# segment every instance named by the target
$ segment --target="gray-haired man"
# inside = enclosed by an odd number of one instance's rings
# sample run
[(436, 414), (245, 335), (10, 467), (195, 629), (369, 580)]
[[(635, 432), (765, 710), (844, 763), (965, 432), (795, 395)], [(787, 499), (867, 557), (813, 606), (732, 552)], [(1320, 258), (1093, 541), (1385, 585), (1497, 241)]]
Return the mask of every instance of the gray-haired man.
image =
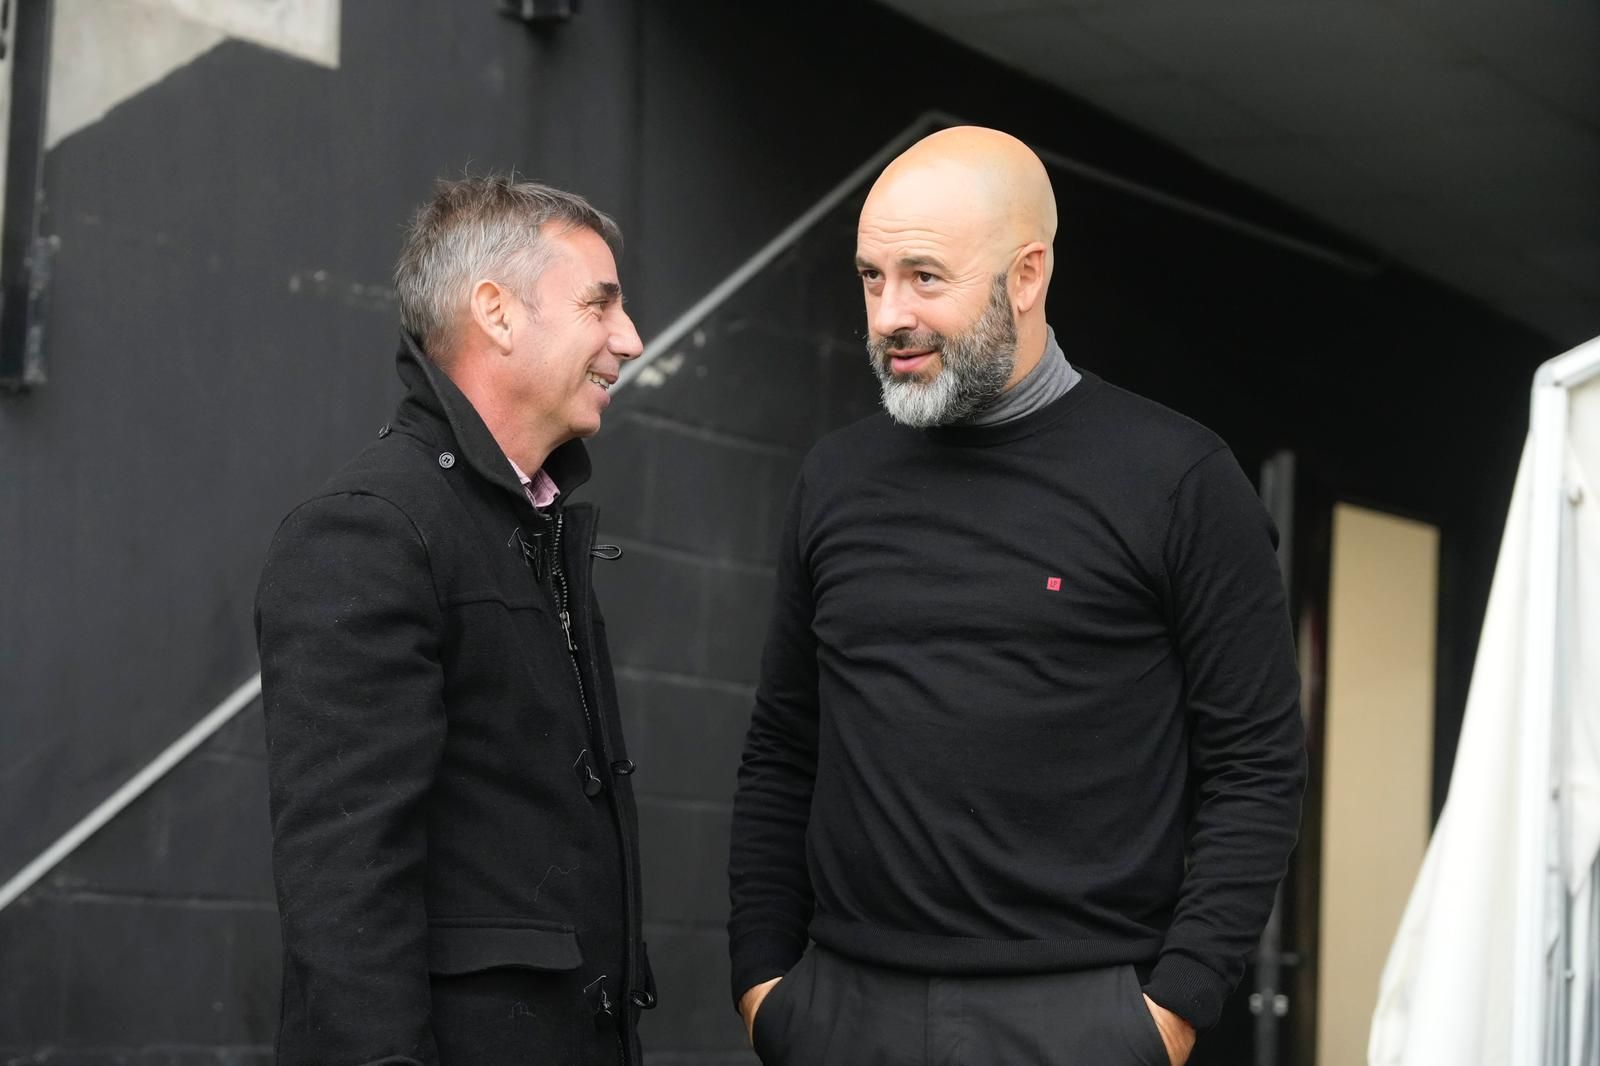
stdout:
[(623, 362), (640, 354), (640, 340), (620, 301), (616, 225), (576, 195), (499, 178), (445, 183), (417, 216), (395, 273), (405, 333), (397, 361), (407, 392), (392, 422), (344, 469), (282, 522), (271, 547), (259, 589), (257, 615), (269, 749), (275, 866), (285, 951), (280, 1064), (408, 1064), (637, 1063), (636, 1013), (656, 999), (641, 939), (636, 820), (611, 671), (591, 585), (596, 513), (566, 500), (590, 473), (581, 438), (595, 434)]

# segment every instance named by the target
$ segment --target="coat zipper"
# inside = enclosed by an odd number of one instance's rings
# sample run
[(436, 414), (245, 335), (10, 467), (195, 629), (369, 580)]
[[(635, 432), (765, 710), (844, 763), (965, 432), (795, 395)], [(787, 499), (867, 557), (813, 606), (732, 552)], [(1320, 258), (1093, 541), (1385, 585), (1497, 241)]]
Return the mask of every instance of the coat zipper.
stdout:
[[(603, 721), (598, 730), (587, 699), (578, 648), (573, 633), (570, 606), (570, 589), (565, 569), (562, 545), (565, 514), (559, 511), (554, 519), (551, 568), (558, 612), (573, 669), (590, 741), (600, 745), (599, 759), (609, 768), (610, 748)], [(614, 782), (609, 790), (608, 800), (617, 830), (623, 877), (625, 968), (622, 981), (622, 1012), (635, 1005), (632, 984), (637, 975), (636, 941), (633, 920), (634, 881), (632, 852), (628, 842), (624, 819)], [(630, 1061), (628, 1043), (624, 1038), (625, 1020), (618, 1018), (616, 1033), (621, 1060), (626, 1066)], [(586, 767), (588, 779), (598, 781), (592, 768)], [(596, 549), (588, 545), (590, 553)]]
[(558, 513), (554, 519), (551, 572), (553, 577), (559, 618), (563, 631), (587, 727), (587, 735), (593, 744), (596, 734), (593, 719), (587, 699), (578, 654), (578, 648), (572, 632), (571, 616), (568, 606), (570, 592), (561, 553), (564, 514)]

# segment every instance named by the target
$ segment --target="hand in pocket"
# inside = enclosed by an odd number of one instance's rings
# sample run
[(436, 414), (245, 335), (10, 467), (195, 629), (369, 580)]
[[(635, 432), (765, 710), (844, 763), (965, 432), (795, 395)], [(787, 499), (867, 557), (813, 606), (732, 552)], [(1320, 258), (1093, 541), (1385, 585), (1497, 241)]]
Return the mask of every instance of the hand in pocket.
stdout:
[(1142, 998), (1157, 1026), (1172, 1066), (1183, 1066), (1192, 1053), (1197, 1035), (1194, 1027), (1180, 1016), (1154, 1002), (1147, 994)]
[(754, 1041), (753, 1032), (756, 1015), (770, 991), (784, 978), (778, 977), (756, 985), (745, 992), (740, 1000), (739, 1009), (747, 1027), (747, 1038), (753, 1046)]

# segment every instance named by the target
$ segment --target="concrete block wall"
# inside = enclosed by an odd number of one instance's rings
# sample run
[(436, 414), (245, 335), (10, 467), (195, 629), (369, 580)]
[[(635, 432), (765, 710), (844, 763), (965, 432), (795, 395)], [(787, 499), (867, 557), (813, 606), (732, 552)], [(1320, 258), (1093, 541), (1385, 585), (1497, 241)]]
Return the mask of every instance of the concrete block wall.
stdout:
[(0, 1061), (10, 1066), (269, 1066), (279, 997), (279, 940), (270, 864), (270, 830), (266, 800), (265, 750), (259, 706), (253, 704), (0, 916)]
[[(52, 384), (30, 398), (0, 398), (0, 876), (16, 870), (254, 670), (248, 604), (274, 522), (376, 431), (395, 401), (393, 305), (383, 294), (403, 220), (437, 175), (510, 167), (584, 192), (619, 216), (629, 239), (621, 270), (644, 335), (652, 336), (927, 107), (1001, 126), (1090, 163), (1316, 242), (1339, 238), (1126, 127), (868, 5), (651, 4), (595, 0), (566, 28), (539, 35), (495, 14), (492, 1), (343, 0), (340, 68), (315, 69), (239, 41), (222, 45), (57, 145), (46, 159), (46, 231), (61, 238), (48, 339)], [(620, 393), (594, 449), (603, 534), (627, 550), (598, 577), (617, 662), (644, 823), (648, 930), (664, 1003), (644, 1024), (648, 1055), (661, 1066), (751, 1062), (729, 1002), (723, 932), (729, 796), (761, 649), (777, 523), (800, 457), (817, 436), (874, 408), (851, 258), (856, 203), (848, 201), (656, 363), (652, 380)], [(1072, 359), (1212, 424), (1252, 467), (1273, 447), (1292, 446), (1342, 488), (1376, 501), (1441, 509), (1450, 610), (1442, 613), (1441, 767), (1447, 764), (1524, 409), (1522, 372), (1547, 353), (1538, 337), (1383, 262), (1369, 275), (1342, 274), (1060, 174), (1064, 221), (1051, 312)], [(279, 960), (270, 878), (259, 714), (249, 710), (0, 917), (0, 1061), (181, 1066), (270, 1062)], [(913, 57), (940, 76), (926, 93), (880, 94), (886, 56)]]
[(602, 534), (624, 547), (623, 558), (598, 570), (597, 581), (612, 638), (639, 800), (646, 893), (646, 931), (663, 1005), (645, 1017), (643, 1035), (652, 1064), (755, 1063), (730, 1000), (725, 928), (728, 904), (725, 874), (734, 780), (751, 706), (772, 591), (776, 547), (786, 501), (805, 452), (823, 433), (876, 409), (876, 390), (859, 340), (861, 307), (849, 274), (858, 198), (848, 201), (617, 396), (603, 433), (592, 442), (597, 478), (585, 492), (600, 504)]

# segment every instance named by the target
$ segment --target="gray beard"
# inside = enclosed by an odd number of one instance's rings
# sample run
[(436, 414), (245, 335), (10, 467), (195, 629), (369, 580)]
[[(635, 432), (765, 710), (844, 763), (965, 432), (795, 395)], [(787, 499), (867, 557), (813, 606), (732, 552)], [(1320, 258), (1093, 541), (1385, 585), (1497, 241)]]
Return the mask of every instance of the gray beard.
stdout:
[[(882, 406), (896, 423), (919, 429), (960, 423), (993, 403), (1002, 395), (1015, 368), (1017, 332), (1007, 297), (1005, 274), (995, 276), (988, 304), (970, 329), (958, 335), (900, 333), (868, 341), (869, 360), (880, 382)], [(888, 350), (930, 348), (940, 352), (940, 368), (928, 382), (895, 375), (890, 368)]]

